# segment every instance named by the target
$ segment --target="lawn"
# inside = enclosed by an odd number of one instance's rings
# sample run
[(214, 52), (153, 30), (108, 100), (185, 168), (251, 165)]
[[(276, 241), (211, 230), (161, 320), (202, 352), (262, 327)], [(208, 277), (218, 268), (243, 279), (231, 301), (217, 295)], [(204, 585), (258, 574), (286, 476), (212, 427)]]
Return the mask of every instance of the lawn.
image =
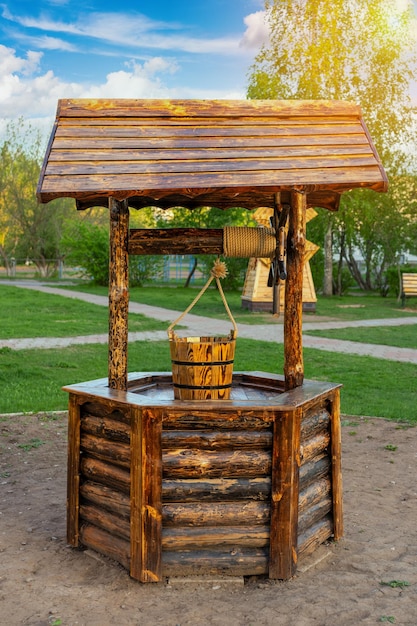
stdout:
[(376, 344), (392, 346), (403, 348), (417, 349), (417, 324), (415, 325), (387, 326), (350, 328), (304, 331), (308, 335), (320, 336), (335, 339), (353, 341), (364, 343)]
[[(14, 351), (8, 348), (0, 349), (0, 377), (2, 392), (0, 399), (0, 413), (66, 409), (68, 395), (61, 391), (61, 386), (107, 376), (107, 345), (93, 344), (54, 350), (34, 350)], [(304, 349), (305, 377), (343, 384), (342, 397), (342, 412), (351, 415), (370, 415), (417, 423), (417, 366), (372, 358)], [(59, 336), (107, 332), (107, 308), (57, 296), (1, 285), (0, 290), (2, 301), (0, 313), (1, 337), (14, 337)], [(235, 370), (260, 370), (283, 373), (283, 345), (238, 338), (235, 365)], [(129, 344), (129, 371), (159, 371), (170, 370), (169, 346), (167, 341), (157, 342), (133, 342)], [(392, 317), (391, 305), (386, 299), (366, 296), (343, 299), (344, 304), (364, 303), (374, 314), (368, 317)], [(325, 316), (339, 319), (353, 315), (364, 315), (364, 307), (340, 307), (341, 300), (324, 299)], [(165, 294), (164, 306), (179, 310), (183, 308), (186, 292), (188, 304), (195, 290), (171, 289), (177, 300), (168, 289), (157, 291)], [(412, 341), (407, 333), (414, 331), (412, 326), (389, 327), (389, 332), (400, 340), (402, 335), (406, 344)], [(133, 316), (139, 327), (134, 329), (165, 328), (167, 325), (139, 316)], [(350, 329), (351, 339), (357, 338), (362, 329)], [(375, 329), (365, 329), (367, 341)], [(396, 308), (397, 315), (410, 314)], [(322, 300), (319, 300), (318, 311), (322, 309)], [(204, 314), (211, 305), (207, 301)], [(235, 306), (239, 299), (234, 295)]]
[[(22, 288), (4, 285), (0, 285), (1, 306), (0, 311), (0, 339), (43, 337), (61, 337), (104, 333), (108, 333), (108, 309), (104, 306), (99, 306), (82, 301)], [(129, 330), (134, 331), (157, 330), (166, 329), (166, 324), (137, 314), (129, 314)]]

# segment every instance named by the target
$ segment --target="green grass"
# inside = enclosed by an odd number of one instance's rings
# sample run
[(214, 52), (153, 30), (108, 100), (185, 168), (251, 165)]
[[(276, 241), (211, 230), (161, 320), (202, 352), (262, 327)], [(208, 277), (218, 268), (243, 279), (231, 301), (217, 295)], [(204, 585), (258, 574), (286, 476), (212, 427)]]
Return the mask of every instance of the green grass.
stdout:
[[(7, 349), (0, 350), (0, 380), (2, 392), (0, 399), (0, 413), (61, 410), (67, 407), (67, 394), (61, 390), (62, 386), (107, 376), (107, 345), (84, 345), (57, 350), (36, 350), (14, 351)], [(304, 349), (305, 377), (343, 384), (341, 410), (346, 414), (384, 417), (417, 424), (417, 365), (380, 360), (373, 358), (332, 353), (309, 349)], [(235, 370), (259, 370), (282, 373), (283, 367), (283, 345), (238, 338), (236, 351)], [(168, 342), (134, 342), (129, 345), (129, 371), (169, 371), (171, 367)]]
[[(40, 292), (29, 289), (0, 285), (1, 306), (0, 311), (0, 339), (43, 337), (60, 337), (104, 333), (108, 333), (108, 309), (104, 306), (99, 306), (78, 300)], [(167, 324), (132, 313), (129, 317), (129, 330), (133, 331), (156, 330), (165, 329)]]
[(417, 324), (415, 325), (394, 326), (365, 327), (336, 329), (332, 329), (316, 331), (303, 331), (308, 335), (319, 336), (334, 339), (353, 341), (365, 343), (385, 345), (406, 348), (417, 349)]
[[(36, 350), (14, 351), (4, 348), (0, 350), (0, 413), (61, 410), (67, 407), (67, 394), (61, 390), (62, 386), (107, 376), (107, 345), (84, 345), (55, 350)], [(417, 423), (417, 366), (367, 357), (326, 352), (305, 348), (304, 353), (305, 377), (343, 384), (341, 412), (353, 415), (370, 415)], [(106, 307), (29, 290), (1, 285), (0, 337), (63, 336), (107, 332), (108, 311)], [(405, 312), (392, 301), (375, 296), (354, 296), (345, 298), (319, 298), (317, 312), (334, 319), (354, 319), (393, 317), (414, 314), (409, 311)], [(260, 370), (283, 373), (283, 345), (238, 339), (235, 364), (235, 370)], [(156, 342), (133, 342), (129, 344), (129, 371), (158, 371), (171, 370), (168, 341)], [(184, 310), (196, 293), (195, 289), (163, 289), (159, 288), (133, 289), (132, 300), (138, 299), (138, 293), (143, 301), (177, 310)], [(409, 347), (415, 344), (412, 326), (387, 328), (386, 343), (402, 342)], [(349, 339), (370, 341), (372, 335), (381, 343), (383, 328), (347, 329)], [(130, 330), (165, 329), (167, 324), (132, 315)], [(226, 317), (217, 293), (213, 289), (202, 302), (201, 314), (208, 315), (216, 307)], [(267, 315), (255, 315), (244, 311), (242, 317), (259, 323), (260, 319), (273, 319)], [(240, 305), (240, 293), (227, 294), (228, 299), (237, 310)], [(106, 294), (108, 289), (93, 289), (84, 287), (85, 291)], [(343, 331), (325, 331), (326, 336), (336, 333)]]

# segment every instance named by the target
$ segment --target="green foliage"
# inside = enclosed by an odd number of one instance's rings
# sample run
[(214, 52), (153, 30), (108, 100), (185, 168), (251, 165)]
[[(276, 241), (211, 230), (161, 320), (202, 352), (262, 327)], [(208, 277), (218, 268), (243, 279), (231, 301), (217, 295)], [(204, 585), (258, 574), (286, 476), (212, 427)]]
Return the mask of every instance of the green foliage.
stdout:
[(43, 151), (42, 136), (21, 118), (7, 126), (5, 142), (0, 146), (0, 254), (7, 269), (9, 269), (11, 256), (31, 259), (37, 266), (40, 276), (45, 277), (50, 276), (56, 269), (57, 262), (60, 257), (60, 240), (68, 206), (67, 199), (57, 200), (47, 204), (38, 203), (36, 197), (36, 189), (41, 166)]
[(392, 588), (398, 588), (403, 589), (406, 587), (410, 586), (410, 582), (401, 580), (393, 580), (389, 581), (380, 581), (380, 585), (384, 586), (388, 586)]
[(67, 262), (79, 266), (84, 277), (99, 285), (108, 285), (109, 277), (109, 239), (108, 228), (84, 221), (78, 224), (76, 229), (66, 235), (63, 240), (63, 247), (67, 254), (66, 255)]
[(163, 268), (164, 260), (162, 256), (145, 256), (138, 255), (129, 257), (129, 285), (132, 287), (144, 286), (144, 284), (153, 280), (160, 280), (163, 274)]
[[(409, 249), (414, 251), (417, 238), (417, 209), (415, 144), (411, 144), (410, 138), (415, 136), (415, 113), (410, 105), (409, 86), (416, 58), (415, 18), (411, 6), (401, 8), (396, 0), (334, 0), (330, 11), (327, 0), (266, 0), (265, 5), (270, 32), (269, 43), (260, 50), (249, 73), (248, 98), (351, 100), (361, 105), (365, 119), (382, 161), (390, 176), (390, 192), (382, 195), (360, 189), (342, 196), (340, 212), (333, 217), (333, 256), (338, 259), (336, 284), (340, 285), (342, 268), (346, 265), (361, 290), (384, 289), (385, 269), (396, 264), (399, 254)], [(316, 284), (321, 286), (324, 254), (330, 257), (332, 251), (327, 248), (312, 258), (311, 265)], [(320, 217), (312, 221), (311, 227), (318, 235), (310, 238), (324, 249), (325, 229), (321, 228), (326, 218)], [(363, 269), (358, 262), (358, 255), (363, 259)]]

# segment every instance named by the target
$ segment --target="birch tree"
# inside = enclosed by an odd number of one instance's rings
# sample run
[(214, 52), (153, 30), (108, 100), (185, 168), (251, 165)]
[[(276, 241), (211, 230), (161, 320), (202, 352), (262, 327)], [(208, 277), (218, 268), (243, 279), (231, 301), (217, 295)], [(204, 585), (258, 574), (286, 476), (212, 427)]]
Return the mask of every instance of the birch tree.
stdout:
[[(389, 198), (391, 212), (399, 211), (396, 202), (395, 181), (409, 176), (415, 166), (415, 143), (410, 144), (410, 132), (413, 114), (409, 87), (416, 65), (416, 20), (411, 3), (405, 0), (293, 0), (266, 0), (265, 15), (269, 28), (269, 43), (263, 46), (256, 58), (249, 74), (248, 97), (252, 99), (314, 99), (349, 100), (360, 104), (370, 132), (389, 177), (393, 176)], [(354, 231), (348, 221), (359, 222), (361, 214), (374, 204), (369, 198), (362, 205), (359, 191), (354, 191), (351, 196), (359, 196), (358, 200), (342, 198), (340, 215), (331, 216), (324, 243), (327, 269), (331, 265), (333, 257), (331, 242), (354, 243), (349, 238)], [(323, 290), (326, 295), (332, 295), (332, 286), (327, 280)], [(335, 237), (335, 232), (342, 233), (343, 237)], [(360, 213), (353, 218), (353, 209)]]

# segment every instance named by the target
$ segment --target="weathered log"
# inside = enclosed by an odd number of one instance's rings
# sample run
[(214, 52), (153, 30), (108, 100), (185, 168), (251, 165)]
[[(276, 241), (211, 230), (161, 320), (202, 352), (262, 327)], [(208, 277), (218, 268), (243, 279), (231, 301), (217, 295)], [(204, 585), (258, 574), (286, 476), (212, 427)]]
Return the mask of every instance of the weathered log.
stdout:
[(333, 393), (333, 401), (331, 407), (331, 453), (332, 471), (331, 469), (332, 481), (333, 511), (334, 534), (335, 541), (339, 539), (343, 536), (344, 529), (343, 518), (343, 492), (341, 464), (342, 454), (341, 432), (340, 413), (340, 390), (336, 389)]
[(238, 548), (263, 548), (269, 546), (269, 526), (257, 526), (253, 527), (233, 526), (216, 526), (214, 527), (199, 527), (195, 528), (191, 527), (184, 528), (174, 527), (163, 528), (162, 535), (162, 550), (177, 551), (199, 550), (212, 549), (216, 550), (228, 547), (229, 545), (231, 553)]
[(173, 503), (163, 504), (162, 511), (162, 519), (163, 527), (174, 526), (191, 527), (206, 526), (229, 526), (250, 525), (255, 526), (268, 524), (270, 516), (270, 504), (265, 502), (254, 501), (240, 502), (209, 502)]
[(330, 495), (320, 501), (306, 509), (303, 513), (299, 515), (298, 520), (298, 534), (302, 535), (311, 527), (317, 523), (327, 515), (331, 513), (332, 507), (332, 500)]
[(92, 504), (104, 510), (112, 512), (121, 517), (129, 519), (130, 515), (130, 500), (129, 496), (125, 494), (110, 488), (108, 486), (86, 480), (80, 487), (80, 495), (88, 504)]
[(323, 543), (333, 535), (333, 523), (332, 516), (328, 515), (312, 526), (310, 527), (298, 537), (298, 559), (302, 558), (312, 553)]
[(297, 531), (299, 480), (299, 468), (300, 462), (299, 453), (301, 409), (285, 412), (274, 423), (274, 441), (272, 457), (271, 490), (270, 554), (269, 559), (269, 577), (275, 579), (287, 579), (294, 575), (296, 570)]
[(179, 449), (179, 450), (163, 452), (162, 468), (163, 467), (163, 478), (174, 478), (178, 477), (185, 478), (216, 477), (231, 478), (268, 476), (271, 470), (271, 453), (264, 451), (249, 451), (245, 450), (233, 451), (202, 451), (191, 449)]
[(269, 500), (271, 491), (271, 481), (269, 477), (261, 478), (243, 478), (229, 479), (223, 478), (176, 480), (163, 479), (162, 484), (162, 498), (163, 502), (199, 502), (203, 501), (212, 502), (217, 502), (233, 500), (245, 500), (249, 499), (262, 501)]
[(331, 461), (329, 455), (324, 454), (307, 463), (302, 464), (300, 468), (299, 481), (300, 490), (305, 489), (310, 484), (329, 474), (331, 466)]
[(301, 429), (300, 438), (302, 446), (304, 441), (318, 433), (323, 431), (328, 430), (330, 422), (330, 413), (325, 409), (314, 408), (314, 409), (307, 412), (301, 423)]
[(164, 431), (162, 434), (162, 449), (183, 448), (195, 448), (201, 450), (242, 449), (270, 449), (272, 444), (272, 432), (264, 431), (222, 431), (218, 432), (198, 431)]
[(130, 561), (130, 546), (129, 542), (119, 537), (116, 537), (101, 529), (88, 524), (83, 524), (80, 529), (80, 538), (81, 542), (85, 547), (90, 548), (106, 556), (115, 560), (127, 569), (129, 569)]
[(162, 568), (164, 576), (189, 575), (201, 575), (222, 574), (226, 573), (231, 576), (260, 575), (268, 573), (268, 549), (254, 549), (238, 550), (229, 551), (224, 552), (205, 550), (184, 552), (174, 551), (163, 551), (162, 556)]
[(198, 254), (223, 255), (223, 229), (179, 228), (171, 228), (169, 229), (130, 229), (129, 236), (129, 254), (140, 255), (161, 255), (185, 254), (194, 255)]
[(162, 576), (161, 563), (162, 505), (161, 494), (162, 467), (161, 462), (161, 449), (160, 445), (162, 424), (160, 419), (155, 419), (155, 411), (137, 408), (132, 411), (132, 442), (131, 487), (131, 562), (130, 575), (142, 582), (155, 582), (160, 581)]
[(120, 466), (130, 468), (130, 446), (119, 442), (113, 442), (90, 434), (82, 433), (81, 436), (81, 450), (98, 458), (103, 460), (107, 460)]
[(130, 425), (130, 411), (128, 406), (124, 411), (122, 407), (114, 408), (113, 402), (108, 402), (103, 399), (99, 402), (95, 402), (89, 401), (82, 404), (81, 409), (81, 416), (87, 416), (89, 415), (104, 418), (109, 418), (115, 421), (122, 422)]
[(129, 495), (130, 491), (130, 472), (120, 467), (104, 461), (83, 455), (81, 458), (81, 466), (80, 464), (81, 474), (87, 479), (99, 483)]
[(320, 455), (327, 450), (330, 442), (330, 433), (326, 431), (315, 435), (309, 439), (304, 441), (300, 448), (300, 457), (303, 462), (308, 462), (314, 458)]
[(68, 421), (68, 447), (67, 480), (67, 540), (70, 545), (77, 547), (79, 543), (79, 497), (80, 475), (80, 408), (75, 395), (70, 394), (69, 400)]
[(110, 196), (109, 201), (110, 227), (110, 251), (109, 274), (109, 326), (108, 357), (108, 384), (111, 389), (127, 390), (128, 367), (127, 362), (128, 334), (128, 312), (129, 294), (128, 271), (128, 245), (129, 211), (127, 200), (119, 201)]
[(331, 483), (330, 476), (327, 476), (320, 478), (315, 482), (311, 484), (304, 489), (300, 490), (299, 497), (299, 514), (303, 513), (307, 509), (330, 495), (331, 491)]
[(130, 442), (130, 425), (112, 419), (108, 417), (99, 417), (88, 415), (84, 415), (81, 419), (81, 428), (82, 432), (91, 434), (98, 437), (102, 437), (114, 441), (123, 442), (129, 444)]
[(112, 536), (120, 537), (127, 540), (130, 540), (130, 521), (95, 506), (84, 504), (80, 504), (80, 519), (85, 522), (89, 523), (107, 532)]
[(169, 430), (173, 429), (180, 430), (208, 430), (212, 431), (233, 430), (259, 430), (271, 428), (271, 424), (273, 417), (267, 410), (241, 409), (234, 411), (221, 412), (215, 409), (202, 411), (197, 409), (180, 410), (167, 407), (163, 416), (163, 426), (165, 430)]
[(291, 192), (291, 199), (289, 215), (289, 224), (287, 242), (287, 277), (285, 288), (284, 343), (284, 364), (285, 386), (287, 390), (303, 385), (304, 369), (302, 349), (302, 294), (303, 272), (303, 262), (305, 254), (306, 226), (306, 193), (297, 192)]

